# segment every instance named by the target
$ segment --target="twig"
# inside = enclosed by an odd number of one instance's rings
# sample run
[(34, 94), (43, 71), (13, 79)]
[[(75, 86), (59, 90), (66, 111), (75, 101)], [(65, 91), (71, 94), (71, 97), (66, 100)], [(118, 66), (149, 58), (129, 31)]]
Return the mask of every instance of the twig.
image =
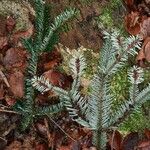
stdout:
[(2, 136), (4, 137), (8, 135), (12, 130), (16, 128), (16, 124), (14, 122), (8, 129), (8, 130), (3, 133)]
[(58, 127), (61, 131), (73, 141), (76, 142), (76, 140), (74, 139), (67, 133), (54, 121), (50, 116), (48, 116), (51, 121)]
[(4, 83), (8, 86), (6, 87), (10, 87), (10, 84), (9, 84), (7, 79), (3, 72), (2, 71), (1, 69), (0, 71), (0, 75), (4, 81)]
[(114, 127), (112, 136), (111, 143), (111, 150), (115, 149), (114, 148), (113, 146), (114, 144), (114, 140), (116, 131), (116, 127)]
[(7, 142), (8, 141), (4, 138), (0, 136), (0, 139), (4, 141), (5, 141), (6, 144)]
[(49, 128), (48, 122), (46, 118), (44, 118), (45, 128), (46, 126), (46, 131), (48, 139), (48, 146), (51, 147), (52, 145), (52, 138), (50, 133)]
[(17, 112), (9, 110), (5, 110), (0, 108), (0, 112), (7, 113), (19, 114), (21, 113)]

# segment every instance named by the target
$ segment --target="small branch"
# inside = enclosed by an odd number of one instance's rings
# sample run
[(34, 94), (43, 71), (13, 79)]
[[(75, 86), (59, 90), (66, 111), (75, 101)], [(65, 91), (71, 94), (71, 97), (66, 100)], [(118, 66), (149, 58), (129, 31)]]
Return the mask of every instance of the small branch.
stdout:
[(46, 130), (48, 141), (48, 146), (51, 147), (52, 145), (52, 138), (50, 133), (49, 128), (48, 122), (46, 118), (44, 118), (44, 122), (45, 124)]
[(113, 132), (111, 142), (111, 150), (115, 149), (113, 147), (115, 134), (116, 130), (113, 130)]
[(6, 113), (19, 114), (20, 116), (20, 113), (18, 112), (13, 111), (9, 110), (5, 110), (0, 108), (0, 112), (5, 113)]
[(73, 141), (76, 142), (76, 140), (74, 139), (67, 133), (54, 121), (50, 116), (48, 116), (52, 123), (53, 122), (61, 131)]
[(0, 75), (4, 81), (4, 83), (8, 86), (6, 87), (10, 87), (10, 84), (9, 84), (7, 79), (3, 72), (0, 70)]
[(8, 141), (4, 138), (0, 136), (0, 139), (4, 141), (6, 144), (7, 142)]

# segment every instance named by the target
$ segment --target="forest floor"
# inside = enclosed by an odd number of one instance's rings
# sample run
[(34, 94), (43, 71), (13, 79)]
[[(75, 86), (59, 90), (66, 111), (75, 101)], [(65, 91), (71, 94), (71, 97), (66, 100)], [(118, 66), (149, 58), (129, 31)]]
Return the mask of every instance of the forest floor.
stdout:
[[(92, 144), (92, 135), (91, 131), (77, 124), (70, 119), (66, 112), (63, 112), (54, 119), (44, 118), (37, 119), (25, 132), (21, 132), (19, 126), (21, 117), (19, 113), (11, 109), (17, 101), (23, 98), (24, 94), (24, 82), (27, 64), (28, 66), (27, 59), (29, 55), (26, 50), (22, 45), (21, 38), (29, 37), (34, 34), (34, 29), (33, 25), (34, 21), (34, 11), (28, 5), (28, 11), (21, 10), (22, 13), (20, 20), (15, 20), (12, 15), (16, 11), (10, 13), (2, 9), (0, 3), (0, 83), (0, 150), (49, 150), (47, 149), (56, 150), (97, 150)], [(66, 31), (60, 35), (60, 42), (63, 46), (61, 47), (67, 47), (72, 50), (82, 46), (88, 49), (86, 53), (88, 60), (88, 66), (93, 67), (87, 71), (87, 77), (89, 78), (93, 73), (94, 65), (97, 60), (97, 55), (103, 43), (102, 31), (104, 27), (109, 31), (115, 28), (120, 30), (123, 35), (135, 35), (140, 34), (143, 39), (143, 45), (137, 56), (133, 62), (144, 68), (149, 69), (150, 53), (150, 1), (146, 0), (135, 1), (133, 0), (124, 0), (124, 4), (118, 0), (107, 1), (109, 0), (70, 0), (47, 0), (47, 4), (51, 5), (52, 9), (51, 13), (57, 15), (68, 7), (75, 7), (80, 10), (80, 16), (74, 20), (66, 27)], [(65, 64), (63, 61), (63, 56), (60, 50), (60, 45), (55, 47), (53, 51), (45, 53), (40, 57), (38, 67), (38, 74), (43, 74), (48, 77), (50, 81), (56, 85), (60, 85), (67, 88), (72, 83), (72, 79), (68, 73), (60, 71), (62, 67), (65, 68)], [(146, 125), (139, 136), (138, 132), (133, 132), (127, 131), (128, 135), (123, 135), (118, 131), (116, 131), (114, 136), (110, 135), (107, 149), (114, 150), (150, 150), (150, 131)], [(50, 92), (46, 94), (38, 94), (35, 100), (38, 105), (46, 106), (55, 103), (57, 100), (57, 96), (53, 93)], [(149, 105), (144, 108), (146, 114), (150, 117), (149, 110)], [(90, 80), (86, 79), (84, 84), (88, 86)], [(14, 10), (21, 9), (22, 5), (18, 5)], [(146, 82), (150, 81), (149, 75)], [(17, 3), (17, 0), (9, 0)], [(30, 16), (28, 20), (27, 14)], [(113, 137), (113, 145), (111, 142)]]

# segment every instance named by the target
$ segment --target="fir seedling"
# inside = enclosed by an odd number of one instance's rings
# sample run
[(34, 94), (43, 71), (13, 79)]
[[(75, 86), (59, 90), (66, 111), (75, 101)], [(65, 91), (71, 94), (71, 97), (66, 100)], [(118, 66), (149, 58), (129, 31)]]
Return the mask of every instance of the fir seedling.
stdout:
[(61, 103), (56, 106), (40, 108), (37, 108), (34, 101), (35, 97), (35, 92), (30, 81), (32, 77), (36, 75), (37, 71), (37, 67), (38, 59), (39, 55), (46, 51), (50, 51), (54, 45), (58, 42), (58, 33), (60, 28), (67, 22), (72, 18), (77, 16), (78, 11), (75, 9), (68, 9), (56, 17), (55, 18), (53, 22), (49, 22), (49, 13), (48, 8), (43, 0), (34, 0), (35, 12), (35, 36), (28, 39), (23, 39), (22, 43), (30, 55), (30, 57), (28, 61), (28, 65), (26, 74), (25, 85), (25, 98), (22, 102), (18, 102), (15, 106), (14, 108), (22, 114), (22, 122), (21, 120), (22, 128), (23, 130), (27, 128), (33, 121), (33, 119), (37, 116), (39, 116), (44, 115), (48, 113), (49, 115), (52, 114), (56, 113), (61, 110), (63, 106), (62, 103)]
[(107, 141), (107, 133), (112, 130), (125, 120), (129, 116), (131, 116), (133, 112), (138, 111), (140, 106), (149, 99), (150, 93), (150, 85), (143, 89), (144, 90), (139, 90), (138, 86), (143, 80), (143, 73), (142, 69), (138, 67), (134, 67), (129, 71), (128, 75), (129, 81), (131, 85), (129, 89), (129, 99), (125, 100), (123, 104), (119, 105), (116, 109), (114, 109), (113, 102), (114, 97), (113, 97), (110, 89), (111, 87), (111, 81), (113, 77), (127, 62), (129, 55), (134, 55), (138, 52), (135, 50), (140, 48), (140, 38), (132, 36), (128, 38), (123, 38), (116, 32), (111, 33), (113, 34), (105, 33), (105, 42), (101, 50), (100, 54), (100, 58), (97, 70), (91, 82), (90, 91), (90, 95), (85, 95), (81, 94), (80, 88), (81, 82), (81, 77), (83, 74), (86, 67), (85, 58), (80, 50), (76, 51), (72, 57), (69, 64), (74, 80), (71, 89), (67, 91), (61, 88), (53, 86), (48, 80), (42, 76), (40, 77), (35, 76), (32, 80), (32, 84), (36, 89), (42, 93), (49, 90), (53, 91), (59, 95), (60, 101), (67, 110), (70, 116), (73, 120), (86, 127), (90, 128), (93, 132), (93, 143), (98, 150), (105, 150)]

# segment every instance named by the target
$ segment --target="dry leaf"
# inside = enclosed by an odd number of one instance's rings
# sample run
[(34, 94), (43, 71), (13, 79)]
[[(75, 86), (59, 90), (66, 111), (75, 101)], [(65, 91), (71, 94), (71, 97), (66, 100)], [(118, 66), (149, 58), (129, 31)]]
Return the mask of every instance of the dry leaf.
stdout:
[(17, 141), (13, 141), (7, 148), (4, 149), (7, 150), (21, 150), (22, 146), (21, 142)]
[(6, 22), (6, 28), (8, 32), (12, 32), (15, 27), (16, 23), (16, 22), (12, 16), (8, 16)]
[(110, 135), (109, 138), (109, 145), (110, 145), (112, 149), (117, 150), (121, 150), (121, 145), (123, 136), (122, 138), (122, 135), (117, 131), (116, 131)]
[(8, 38), (6, 37), (0, 37), (0, 49), (2, 49), (6, 46), (8, 45)]
[(36, 127), (37, 129), (40, 133), (41, 134), (45, 136), (46, 138), (47, 134), (47, 131), (46, 126), (40, 123), (36, 123)]
[(17, 71), (11, 74), (10, 75), (9, 84), (10, 82), (10, 88), (15, 97), (19, 97), (19, 98), (23, 97), (24, 93), (24, 75), (21, 73), (23, 72)]
[(38, 144), (35, 146), (35, 150), (47, 150), (48, 149), (46, 145), (44, 144)]
[(4, 97), (4, 91), (5, 93), (3, 86), (4, 85), (0, 85), (0, 99), (1, 101)]
[(142, 47), (144, 51), (145, 55), (145, 59), (148, 61), (150, 61), (150, 37), (147, 37), (144, 42), (143, 46)]
[(89, 147), (91, 148), (83, 148), (83, 150), (98, 150), (94, 147)]
[(144, 41), (144, 42), (141, 49), (138, 54), (136, 58), (137, 64), (138, 62), (141, 67), (145, 67), (144, 60), (149, 61), (150, 61), (150, 37), (147, 37)]
[(145, 134), (148, 140), (149, 139), (150, 141), (150, 130), (149, 129), (145, 129)]
[(125, 17), (125, 27), (128, 33), (130, 33), (132, 35), (137, 35), (140, 31), (141, 27), (140, 29), (140, 20), (139, 22), (140, 17), (139, 12), (135, 11), (135, 12), (132, 11), (131, 13), (126, 16)]
[(150, 150), (150, 141), (145, 141), (141, 142), (138, 146), (138, 149), (136, 150)]
[(25, 49), (19, 48), (10, 48), (9, 51), (8, 49), (4, 58), (3, 63), (7, 69), (9, 68), (16, 67), (21, 69), (19, 70), (24, 70), (26, 66), (26, 59), (27, 55), (25, 51), (23, 50)]
[(134, 4), (134, 0), (124, 0), (127, 6), (131, 9), (131, 8)]
[(33, 29), (34, 31), (33, 26), (31, 26), (28, 30), (24, 31), (19, 31), (13, 34), (11, 38), (11, 41), (16, 44), (17, 43), (18, 43), (21, 38), (29, 38), (33, 33)]
[(57, 150), (71, 150), (71, 147), (69, 146), (62, 146), (56, 149)]
[(13, 106), (16, 102), (16, 99), (6, 96), (5, 100), (9, 106)]
[(139, 140), (138, 132), (137, 134), (136, 132), (134, 133), (135, 132), (128, 134), (124, 139), (122, 143), (122, 148), (121, 146), (122, 150), (134, 150), (135, 148), (136, 147), (137, 147)]
[(44, 64), (44, 69), (47, 70), (53, 69), (54, 67), (58, 66), (59, 62), (58, 63), (58, 59), (53, 59), (55, 60), (49, 61), (49, 62)]
[(140, 36), (144, 39), (149, 36), (150, 36), (150, 17), (145, 17), (145, 20), (144, 18), (142, 24), (141, 22), (141, 27)]
[(50, 70), (46, 72), (43, 74), (47, 79), (49, 79), (50, 82), (54, 85), (65, 89), (70, 87), (71, 84), (73, 80), (72, 77), (58, 71), (52, 70)]

